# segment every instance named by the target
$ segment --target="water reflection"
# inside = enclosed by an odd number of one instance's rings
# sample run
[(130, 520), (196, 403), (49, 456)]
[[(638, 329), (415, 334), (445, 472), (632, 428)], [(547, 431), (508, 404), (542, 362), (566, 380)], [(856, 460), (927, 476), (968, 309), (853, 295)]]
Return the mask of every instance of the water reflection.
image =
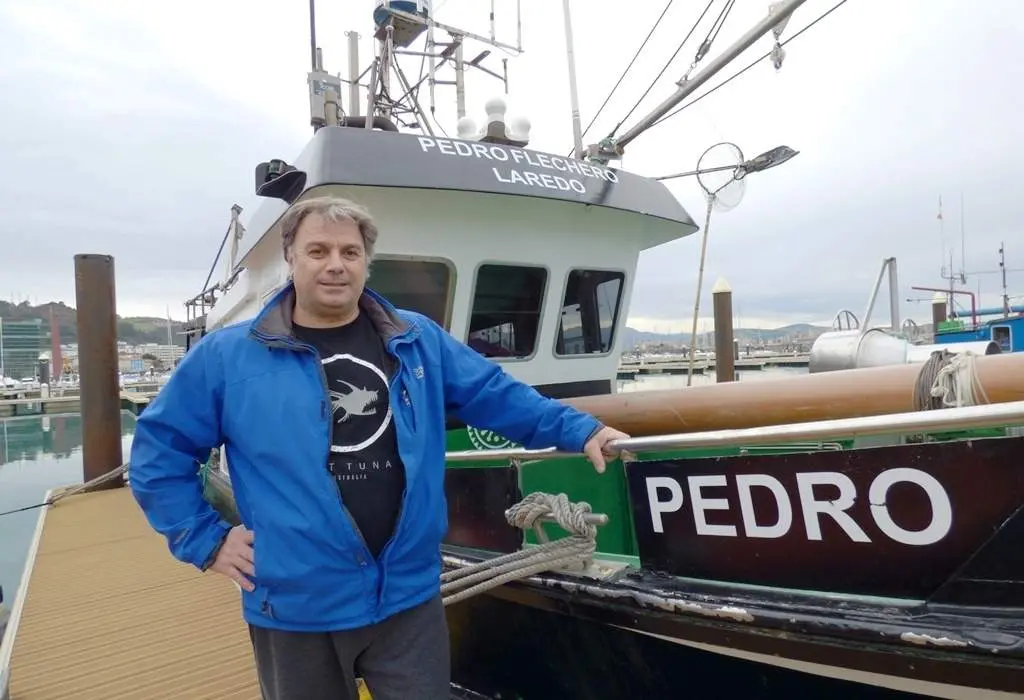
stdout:
[[(57, 461), (70, 458), (80, 451), (82, 443), (81, 414), (65, 414), (63, 415), (31, 416), (0, 419), (0, 466), (11, 462), (24, 461), (33, 461), (44, 455)], [(131, 413), (121, 412), (121, 436), (131, 436), (134, 430), (135, 420)]]
[[(7, 512), (41, 503), (49, 489), (82, 483), (82, 423), (80, 414), (17, 417), (0, 419), (0, 586), (3, 590), (5, 602), (12, 603), (17, 591), (39, 514), (39, 508), (10, 513)], [(135, 417), (125, 411), (121, 416), (122, 452), (127, 459), (135, 426)]]

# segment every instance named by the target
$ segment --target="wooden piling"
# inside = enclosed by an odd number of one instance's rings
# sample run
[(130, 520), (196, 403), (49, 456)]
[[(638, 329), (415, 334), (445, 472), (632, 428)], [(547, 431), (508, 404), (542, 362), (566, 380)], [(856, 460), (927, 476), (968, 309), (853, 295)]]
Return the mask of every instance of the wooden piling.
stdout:
[[(112, 256), (97, 254), (78, 254), (74, 257), (79, 358), (80, 393), (83, 439), (83, 475), (86, 482), (97, 478), (117, 468), (123, 463), (118, 368), (114, 260)], [(112, 488), (122, 485), (121, 479), (111, 479), (97, 488)]]
[(731, 289), (724, 278), (719, 278), (712, 291), (713, 299), (713, 310), (715, 337), (715, 350), (716, 356), (715, 365), (716, 379), (718, 383), (735, 381), (735, 354), (732, 303)]

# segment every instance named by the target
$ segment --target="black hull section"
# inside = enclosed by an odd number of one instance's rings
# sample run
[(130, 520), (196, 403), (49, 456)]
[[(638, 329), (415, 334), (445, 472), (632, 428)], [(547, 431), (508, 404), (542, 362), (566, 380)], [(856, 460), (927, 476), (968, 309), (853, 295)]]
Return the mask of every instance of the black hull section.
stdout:
[[(485, 694), (559, 699), (649, 697), (771, 697), (793, 691), (791, 683), (827, 683), (820, 677), (687, 647), (698, 644), (822, 667), (828, 675), (877, 674), (918, 683), (967, 689), (958, 697), (978, 697), (974, 690), (1024, 694), (1024, 437), (1004, 437), (817, 452), (641, 461), (626, 465), (629, 501), (641, 569), (628, 568), (602, 580), (551, 573), (508, 585), (449, 608), (456, 680)], [(501, 513), (521, 498), (514, 468), (450, 470), (447, 488), (452, 528), (445, 553), (450, 566), (459, 566), (520, 548), (521, 535), (501, 523)], [(843, 697), (846, 685), (814, 691), (816, 697)], [(883, 691), (854, 684), (855, 698)], [(737, 685), (721, 692), (723, 678)]]
[(449, 607), (448, 616), (452, 642), (452, 670), (454, 680), (490, 698), (521, 698), (525, 700), (623, 700), (627, 699), (750, 700), (808, 697), (836, 700), (908, 700), (927, 697), (818, 676), (690, 648), (666, 640), (613, 626), (627, 621), (612, 615), (602, 615), (610, 624), (603, 624), (588, 617), (567, 615), (486, 595), (472, 598)]
[(691, 587), (672, 590), (670, 581), (654, 575), (634, 575), (615, 583), (586, 583), (573, 577), (547, 576), (505, 586), (478, 597), (452, 605), (447, 609), (452, 632), (454, 680), (479, 692), (504, 697), (577, 699), (677, 697), (684, 689), (693, 698), (769, 698), (812, 689), (817, 697), (896, 698), (913, 697), (905, 693), (776, 667), (699, 650), (652, 635), (847, 670), (888, 675), (907, 680), (1024, 694), (1024, 620), (1018, 615), (979, 617), (966, 610), (935, 611), (923, 606), (902, 608), (772, 594), (719, 596)]

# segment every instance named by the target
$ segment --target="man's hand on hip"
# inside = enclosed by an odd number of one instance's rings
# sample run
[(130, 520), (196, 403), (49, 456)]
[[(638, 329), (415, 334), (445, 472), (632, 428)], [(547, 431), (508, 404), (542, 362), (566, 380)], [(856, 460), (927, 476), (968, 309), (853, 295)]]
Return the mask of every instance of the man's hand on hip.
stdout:
[(629, 435), (610, 427), (605, 426), (589, 439), (584, 446), (583, 451), (591, 462), (598, 473), (604, 473), (606, 464), (606, 458), (616, 458), (620, 452), (609, 445), (614, 440), (629, 439)]
[(247, 529), (242, 524), (232, 528), (228, 533), (223, 544), (217, 554), (214, 562), (209, 569), (233, 580), (245, 591), (253, 591), (255, 586), (247, 577), (255, 575), (254, 564), (254, 554), (252, 544), (254, 540), (253, 532)]

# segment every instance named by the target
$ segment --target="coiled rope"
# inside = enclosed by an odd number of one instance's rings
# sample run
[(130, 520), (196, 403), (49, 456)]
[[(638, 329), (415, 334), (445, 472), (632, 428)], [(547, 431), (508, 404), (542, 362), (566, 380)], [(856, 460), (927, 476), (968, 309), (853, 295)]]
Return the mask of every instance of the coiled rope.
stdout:
[(929, 358), (923, 365), (917, 379), (914, 390), (914, 410), (930, 410), (987, 404), (989, 400), (977, 374), (976, 363), (977, 356), (971, 352), (955, 353), (943, 349), (932, 352)]
[(443, 573), (441, 577), (441, 593), (446, 606), (487, 590), (545, 571), (554, 570), (570, 564), (586, 565), (592, 557), (596, 548), (597, 523), (604, 517), (592, 515), (590, 504), (586, 502), (572, 503), (564, 493), (555, 495), (542, 492), (533, 492), (504, 512), (507, 523), (521, 529), (536, 529), (545, 540), (539, 529), (542, 520), (552, 519), (570, 534), (566, 537)]

